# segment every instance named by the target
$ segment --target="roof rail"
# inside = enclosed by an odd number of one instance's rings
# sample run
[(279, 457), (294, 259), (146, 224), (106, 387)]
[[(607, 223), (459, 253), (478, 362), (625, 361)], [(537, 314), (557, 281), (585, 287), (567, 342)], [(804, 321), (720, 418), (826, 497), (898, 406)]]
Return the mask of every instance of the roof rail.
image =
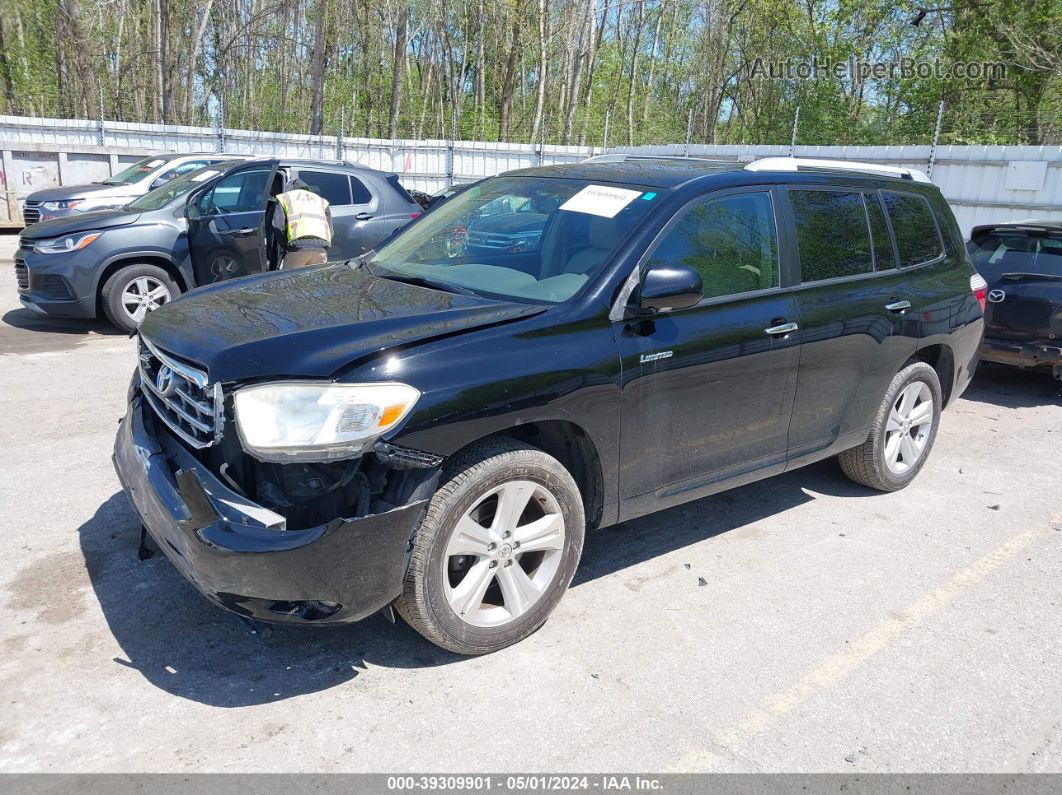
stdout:
[(930, 178), (921, 170), (852, 161), (788, 157), (768, 157), (751, 162), (744, 167), (748, 171), (797, 171), (801, 170), (830, 171), (845, 171), (879, 175), (921, 182), (930, 183)]
[(736, 161), (701, 157), (663, 154), (615, 153), (608, 153), (590, 157), (582, 162), (620, 162), (642, 160), (658, 161), (660, 160), (693, 163), (708, 163), (734, 165)]

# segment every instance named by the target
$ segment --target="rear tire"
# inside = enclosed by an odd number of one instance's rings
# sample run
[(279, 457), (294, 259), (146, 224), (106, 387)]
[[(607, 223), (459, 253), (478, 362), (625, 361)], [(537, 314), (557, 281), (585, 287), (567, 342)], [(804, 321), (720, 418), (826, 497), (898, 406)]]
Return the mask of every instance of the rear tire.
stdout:
[(172, 300), (180, 294), (179, 287), (168, 273), (158, 266), (146, 264), (132, 264), (121, 268), (108, 277), (101, 290), (101, 304), (107, 319), (118, 329), (130, 333), (136, 329), (147, 313)]
[(403, 592), (395, 606), (406, 621), (424, 637), (439, 646), (459, 654), (476, 655), (496, 651), (521, 641), (541, 627), (568, 588), (582, 553), (585, 523), (582, 499), (575, 481), (562, 464), (544, 452), (508, 439), (497, 439), (475, 444), (449, 464), (443, 483), (432, 498), (415, 540)]
[(843, 473), (852, 480), (873, 489), (889, 492), (904, 488), (917, 476), (928, 457), (936, 436), (942, 405), (942, 392), (936, 371), (925, 362), (912, 362), (899, 371), (892, 381), (878, 410), (869, 438), (861, 445), (841, 453), (838, 457)]

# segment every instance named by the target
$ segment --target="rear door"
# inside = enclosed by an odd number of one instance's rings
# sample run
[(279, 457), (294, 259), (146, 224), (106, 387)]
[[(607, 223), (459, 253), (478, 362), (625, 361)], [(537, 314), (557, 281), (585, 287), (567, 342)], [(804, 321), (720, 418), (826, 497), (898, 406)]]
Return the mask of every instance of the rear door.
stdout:
[(745, 472), (781, 471), (798, 362), (790, 330), (798, 324), (796, 304), (786, 284), (776, 211), (776, 198), (767, 187), (713, 194), (686, 207), (663, 231), (640, 265), (686, 265), (701, 271), (705, 296), (697, 307), (613, 323), (613, 331), (621, 356), (623, 377), (621, 463), (621, 494), (634, 500), (628, 513), (639, 513), (686, 498), (690, 492)]
[(267, 199), (276, 169), (270, 165), (253, 165), (233, 171), (218, 179), (207, 189), (191, 199), (187, 212), (189, 220), (189, 245), (197, 284), (201, 285), (267, 270), (265, 222)]
[(407, 216), (400, 222), (385, 212), (385, 203), (377, 190), (366, 181), (348, 172), (305, 168), (299, 170), (299, 176), (310, 188), (329, 202), (333, 225), (333, 239), (328, 259), (339, 260), (360, 256), (371, 250), (380, 242), (386, 238), (397, 225), (403, 225), (411, 219)]
[(899, 268), (879, 192), (855, 187), (815, 187), (794, 186), (785, 191), (788, 218), (798, 262), (800, 285), (795, 292), (802, 325), (794, 340), (799, 346), (800, 363), (789, 435), (789, 457), (793, 464), (832, 446), (842, 449), (850, 440), (858, 438), (868, 426), (893, 376), (916, 348), (915, 337), (905, 333), (904, 325), (913, 306), (907, 275)]

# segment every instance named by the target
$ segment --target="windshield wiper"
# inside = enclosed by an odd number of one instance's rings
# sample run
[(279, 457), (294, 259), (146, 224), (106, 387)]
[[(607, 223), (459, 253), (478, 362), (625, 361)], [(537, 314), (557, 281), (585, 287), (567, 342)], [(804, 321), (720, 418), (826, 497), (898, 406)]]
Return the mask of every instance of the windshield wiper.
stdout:
[(464, 295), (475, 296), (476, 292), (464, 287), (418, 275), (408, 275), (389, 270), (383, 271), (378, 270), (372, 274), (388, 280)]
[(1039, 279), (1058, 280), (1062, 279), (1062, 274), (1035, 273), (1029, 272), (1014, 272), (1001, 274), (1001, 278), (1013, 280), (1028, 279)]

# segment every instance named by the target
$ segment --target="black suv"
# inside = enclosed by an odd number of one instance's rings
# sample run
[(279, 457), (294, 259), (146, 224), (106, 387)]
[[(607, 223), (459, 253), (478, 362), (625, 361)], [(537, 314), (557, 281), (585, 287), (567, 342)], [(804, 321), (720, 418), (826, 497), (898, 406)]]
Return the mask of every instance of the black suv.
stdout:
[(32, 225), (22, 233), (15, 261), (19, 298), (26, 308), (63, 317), (92, 318), (102, 312), (115, 326), (130, 332), (153, 310), (193, 287), (275, 268), (281, 260), (280, 246), (266, 218), (271, 197), (280, 192), (288, 178), (297, 177), (330, 202), (334, 231), (330, 258), (345, 259), (362, 255), (422, 212), (398, 182), (397, 176), (346, 163), (302, 160), (257, 160), (217, 164), (181, 175), (119, 209), (81, 213)]
[(982, 360), (1052, 373), (1056, 379), (1062, 380), (1062, 221), (1023, 221), (979, 226), (973, 229), (968, 247), (974, 266), (987, 282), (986, 333), (981, 352)]
[[(886, 492), (907, 486), (927, 461), (943, 407), (963, 392), (973, 375), (983, 330), (982, 291), (951, 213), (937, 188), (915, 172), (784, 159), (745, 167), (669, 161), (581, 164), (520, 170), (485, 180), (435, 208), (362, 260), (265, 275), (201, 289), (149, 315), (139, 330), (140, 359), (114, 449), (115, 468), (147, 531), (208, 599), (244, 616), (273, 621), (350, 622), (394, 605), (413, 627), (446, 649), (475, 655), (517, 642), (541, 626), (572, 580), (587, 529), (606, 526), (836, 455), (849, 478)], [(522, 196), (541, 209), (540, 230), (508, 248), (472, 247), (465, 234), (486, 204)]]

